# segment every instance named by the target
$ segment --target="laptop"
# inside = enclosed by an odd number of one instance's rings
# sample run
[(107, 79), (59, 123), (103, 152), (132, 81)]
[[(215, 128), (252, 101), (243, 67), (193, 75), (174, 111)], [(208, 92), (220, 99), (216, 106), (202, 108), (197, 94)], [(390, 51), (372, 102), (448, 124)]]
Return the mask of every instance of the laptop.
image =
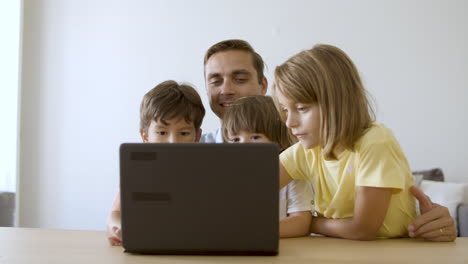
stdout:
[(278, 145), (270, 143), (236, 144), (210, 144), (188, 143), (169, 144), (151, 143), (125, 143), (120, 146), (120, 174), (122, 233), (122, 245), (126, 252), (149, 254), (260, 255), (274, 255), (278, 253), (279, 234), (278, 199), (279, 178)]

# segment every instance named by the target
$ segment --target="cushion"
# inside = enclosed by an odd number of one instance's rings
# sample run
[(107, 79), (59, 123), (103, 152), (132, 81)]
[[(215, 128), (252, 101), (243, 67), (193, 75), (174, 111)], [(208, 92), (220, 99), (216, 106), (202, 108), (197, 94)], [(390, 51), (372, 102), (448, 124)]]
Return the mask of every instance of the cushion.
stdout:
[(414, 185), (419, 188), (421, 187), (421, 184), (423, 179), (423, 175), (421, 174), (413, 174), (414, 181)]
[(9, 192), (0, 192), (0, 226), (5, 227), (12, 227), (14, 224), (15, 198), (15, 193)]
[(460, 204), (468, 202), (468, 201), (465, 201), (468, 190), (468, 184), (464, 183), (444, 182), (433, 181), (423, 180), (421, 183), (421, 189), (424, 193), (430, 197), (432, 201), (448, 208), (451, 216), (456, 220), (457, 218), (457, 208)]

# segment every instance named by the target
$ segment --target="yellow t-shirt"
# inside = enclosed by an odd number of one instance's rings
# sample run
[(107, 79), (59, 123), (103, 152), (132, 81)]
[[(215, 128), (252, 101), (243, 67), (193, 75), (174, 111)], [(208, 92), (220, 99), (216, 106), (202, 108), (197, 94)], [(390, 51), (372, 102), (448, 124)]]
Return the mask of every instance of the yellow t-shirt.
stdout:
[(407, 227), (414, 219), (416, 215), (416, 207), (414, 198), (408, 188), (413, 185), (413, 179), (408, 162), (392, 132), (382, 125), (373, 124), (358, 141), (355, 145), (355, 152), (347, 150), (340, 154), (337, 160), (326, 160), (323, 155), (320, 146), (313, 149), (304, 149), (301, 144), (297, 143), (281, 153), (280, 158), (282, 164), (291, 177), (297, 179), (307, 179), (312, 183), (315, 193), (315, 209), (318, 214), (328, 218), (347, 218), (353, 216), (356, 191), (356, 186), (393, 188), (394, 190), (386, 216), (377, 236), (381, 238), (400, 237), (408, 235)]

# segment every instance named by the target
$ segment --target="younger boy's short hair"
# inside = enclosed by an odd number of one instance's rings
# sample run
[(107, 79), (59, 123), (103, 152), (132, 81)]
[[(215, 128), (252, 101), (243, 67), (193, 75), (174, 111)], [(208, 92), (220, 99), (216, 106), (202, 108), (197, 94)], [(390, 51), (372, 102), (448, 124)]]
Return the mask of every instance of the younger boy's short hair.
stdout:
[(198, 93), (191, 85), (184, 83), (180, 84), (172, 80), (168, 80), (161, 83), (156, 86), (144, 95), (140, 107), (140, 130), (147, 132), (152, 120), (159, 121), (166, 125), (167, 125), (166, 120), (167, 120), (179, 117), (183, 117), (187, 123), (193, 122), (194, 126), (197, 131), (200, 129), (205, 113), (205, 109)]
[(256, 95), (238, 98), (226, 111), (222, 120), (222, 133), (225, 141), (228, 141), (227, 135), (232, 134), (237, 134), (243, 130), (264, 134), (269, 140), (278, 144), (282, 150), (283, 150), (295, 143), (296, 141), (283, 121), (277, 110), (273, 100), (270, 96)]

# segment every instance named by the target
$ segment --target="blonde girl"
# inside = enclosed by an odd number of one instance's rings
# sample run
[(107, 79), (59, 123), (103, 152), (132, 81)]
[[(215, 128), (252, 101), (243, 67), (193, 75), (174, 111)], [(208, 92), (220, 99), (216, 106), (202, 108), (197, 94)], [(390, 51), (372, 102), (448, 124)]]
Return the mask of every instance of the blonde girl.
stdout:
[(371, 240), (379, 238), (404, 237), (408, 236), (407, 228), (416, 216), (415, 201), (408, 189), (413, 185), (413, 180), (408, 162), (392, 132), (387, 127), (374, 123), (375, 117), (356, 67), (347, 55), (337, 47), (326, 45), (316, 45), (312, 49), (300, 52), (275, 69), (275, 83), (273, 92), (280, 112), (288, 127), (300, 141), (283, 152), (280, 157), (280, 186), (284, 186), (294, 179), (304, 179), (313, 184), (315, 193), (315, 210), (319, 216), (313, 218), (311, 224), (311, 232), (334, 237), (359, 240)]

